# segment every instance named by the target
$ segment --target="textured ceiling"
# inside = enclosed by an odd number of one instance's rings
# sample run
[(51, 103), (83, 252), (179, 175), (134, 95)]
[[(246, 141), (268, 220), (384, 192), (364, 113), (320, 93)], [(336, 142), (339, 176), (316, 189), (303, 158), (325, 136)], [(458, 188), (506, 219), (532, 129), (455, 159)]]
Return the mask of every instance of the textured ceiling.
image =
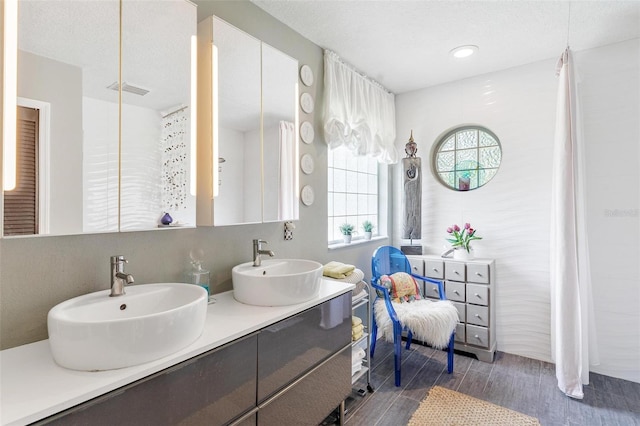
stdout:
[[(116, 102), (118, 93), (106, 88), (118, 80), (119, 44), (119, 3), (115, 0), (57, 0), (53, 1), (20, 1), (18, 12), (18, 47), (22, 50), (82, 68), (83, 78), (83, 92), (85, 96)], [(123, 3), (122, 17), (123, 21), (123, 81), (151, 91), (143, 97), (123, 92), (123, 102), (131, 104), (161, 110), (189, 102), (190, 85), (190, 36), (196, 34), (196, 10), (190, 2), (178, 0), (160, 2), (138, 1), (127, 1)]]
[[(417, 1), (395, 0), (391, 1), (263, 0), (251, 0), (258, 6), (319, 46), (333, 50), (345, 60), (395, 93), (400, 93), (538, 61), (558, 57), (568, 42), (572, 49), (577, 51), (640, 37), (640, 1), (455, 1)], [(463, 61), (450, 58), (449, 51), (462, 44), (473, 44), (480, 47), (479, 53)]]

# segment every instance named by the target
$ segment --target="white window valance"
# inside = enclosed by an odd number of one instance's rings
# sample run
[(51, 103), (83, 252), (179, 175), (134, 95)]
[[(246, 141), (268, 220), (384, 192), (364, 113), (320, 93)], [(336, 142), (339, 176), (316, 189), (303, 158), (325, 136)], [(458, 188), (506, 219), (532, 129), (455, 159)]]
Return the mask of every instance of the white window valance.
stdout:
[(398, 162), (398, 153), (394, 144), (396, 136), (395, 117), (395, 97), (381, 85), (363, 75), (344, 62), (334, 52), (324, 50), (324, 106), (323, 123), (325, 139), (330, 148), (344, 146), (357, 156), (367, 156), (375, 158), (381, 163), (392, 164)]

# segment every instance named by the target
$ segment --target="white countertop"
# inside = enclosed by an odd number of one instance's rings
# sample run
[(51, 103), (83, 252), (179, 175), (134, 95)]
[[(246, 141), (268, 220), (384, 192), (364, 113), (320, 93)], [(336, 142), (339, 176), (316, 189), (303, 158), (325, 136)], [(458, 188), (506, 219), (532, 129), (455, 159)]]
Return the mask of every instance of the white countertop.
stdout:
[(247, 305), (235, 301), (232, 291), (214, 295), (216, 303), (209, 305), (203, 333), (195, 342), (182, 350), (158, 360), (129, 368), (97, 372), (85, 372), (70, 370), (60, 367), (53, 360), (47, 340), (0, 351), (0, 425), (25, 425), (57, 413), (160, 371), (270, 325), (352, 290), (356, 286), (323, 278), (319, 296), (305, 303), (278, 307), (263, 307)]

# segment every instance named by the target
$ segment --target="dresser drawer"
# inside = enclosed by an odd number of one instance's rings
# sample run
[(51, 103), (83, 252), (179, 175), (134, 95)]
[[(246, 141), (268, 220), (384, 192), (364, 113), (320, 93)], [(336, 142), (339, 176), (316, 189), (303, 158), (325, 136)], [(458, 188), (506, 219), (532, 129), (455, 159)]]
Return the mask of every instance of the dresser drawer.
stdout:
[(456, 325), (454, 341), (464, 343), (465, 341), (465, 334), (466, 336), (465, 329), (465, 324), (461, 323), (459, 323)]
[(467, 264), (467, 281), (469, 282), (482, 283), (487, 284), (490, 282), (489, 269), (489, 264)]
[(474, 324), (484, 326), (489, 326), (489, 307), (469, 304), (466, 306), (467, 314), (466, 322), (470, 324)]
[(446, 262), (444, 267), (445, 271), (445, 278), (448, 280), (459, 281), (464, 282), (466, 277), (465, 270), (465, 264), (456, 262)]
[(444, 278), (444, 262), (437, 260), (425, 260), (425, 269), (424, 273), (426, 277), (443, 280)]
[(462, 302), (465, 302), (465, 284), (463, 283), (452, 281), (446, 281), (445, 286), (445, 292), (447, 300)]
[(439, 289), (437, 285), (429, 282), (424, 282), (424, 296), (429, 298), (438, 299), (440, 298)]
[(424, 261), (422, 258), (416, 257), (406, 257), (409, 261), (411, 268), (411, 272), (418, 275), (425, 276), (424, 273)]
[(466, 327), (466, 342), (473, 345), (482, 347), (487, 348), (489, 347), (489, 329), (483, 327), (467, 324)]
[(452, 302), (453, 304), (456, 308), (458, 310), (459, 322), (466, 322), (466, 304), (464, 303), (456, 302)]
[(482, 305), (486, 306), (489, 305), (489, 290), (488, 286), (484, 285), (472, 284), (467, 284), (466, 287), (467, 302), (478, 305)]

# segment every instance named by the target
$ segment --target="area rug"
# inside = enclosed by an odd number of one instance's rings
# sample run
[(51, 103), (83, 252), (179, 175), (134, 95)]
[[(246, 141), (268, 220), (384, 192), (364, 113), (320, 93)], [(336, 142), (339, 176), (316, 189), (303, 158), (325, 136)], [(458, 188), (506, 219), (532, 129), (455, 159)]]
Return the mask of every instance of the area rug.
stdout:
[(479, 425), (518, 426), (541, 425), (537, 419), (512, 410), (441, 387), (435, 386), (430, 390), (428, 395), (422, 402), (411, 418), (408, 424), (410, 426), (435, 425), (442, 426), (475, 426)]

